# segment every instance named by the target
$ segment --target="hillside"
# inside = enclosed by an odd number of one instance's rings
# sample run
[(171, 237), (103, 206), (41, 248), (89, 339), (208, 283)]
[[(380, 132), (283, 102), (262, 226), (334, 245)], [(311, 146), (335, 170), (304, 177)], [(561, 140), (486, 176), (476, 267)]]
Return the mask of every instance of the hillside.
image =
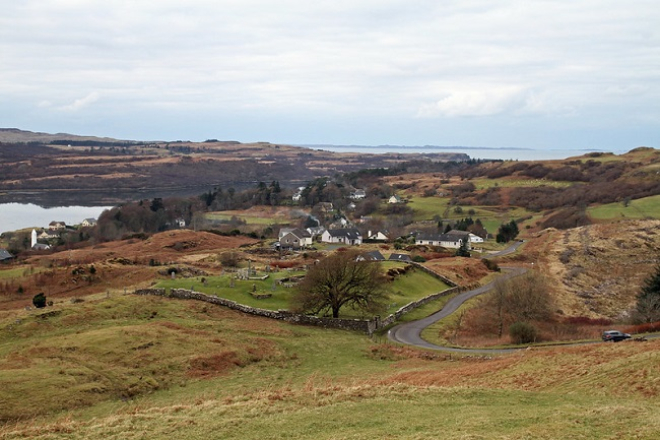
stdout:
[(554, 280), (553, 285), (559, 308), (563, 314), (573, 316), (607, 317), (617, 320), (629, 318), (628, 312), (634, 307), (636, 296), (645, 280), (653, 271), (657, 264), (660, 253), (660, 220), (638, 220), (578, 227), (562, 231), (546, 230), (531, 237), (525, 249), (525, 257), (528, 267), (533, 263), (541, 266), (540, 270)]
[(303, 327), (255, 318), (197, 302), (161, 298), (114, 295), (90, 297), (78, 304), (58, 303), (51, 311), (9, 311), (0, 313), (0, 400), (0, 437), (7, 439), (165, 438), (296, 438), (300, 439), (443, 438), (587, 438), (655, 439), (660, 423), (656, 409), (660, 390), (660, 342), (608, 344), (527, 350), (504, 356), (451, 356), (385, 345), (353, 333)]
[(198, 195), (219, 186), (239, 190), (254, 186), (259, 182), (279, 181), (284, 187), (296, 187), (318, 177), (368, 168), (390, 167), (408, 160), (422, 159), (435, 161), (466, 160), (468, 155), (459, 153), (397, 154), (370, 154), (340, 153), (262, 142), (256, 143), (210, 140), (203, 142), (139, 142), (74, 136), (37, 134), (4, 129), (0, 134), (0, 202), (32, 202), (47, 206), (69, 205), (73, 203), (99, 206), (155, 197), (187, 196)]

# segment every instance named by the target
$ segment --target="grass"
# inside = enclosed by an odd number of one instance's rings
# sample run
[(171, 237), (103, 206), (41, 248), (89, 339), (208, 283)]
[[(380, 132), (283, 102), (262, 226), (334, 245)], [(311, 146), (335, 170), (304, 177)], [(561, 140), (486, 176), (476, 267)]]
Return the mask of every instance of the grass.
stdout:
[(6, 269), (0, 269), (0, 280), (10, 280), (24, 278), (28, 277), (45, 269), (31, 267), (22, 267)]
[(568, 182), (556, 181), (541, 179), (493, 179), (481, 178), (479, 179), (473, 179), (469, 181), (475, 185), (478, 190), (481, 190), (496, 187), (508, 188), (515, 187), (538, 187), (545, 186), (557, 188), (565, 188), (573, 185), (575, 182)]
[(602, 205), (588, 208), (587, 212), (590, 217), (597, 220), (632, 219), (660, 218), (660, 196), (651, 196), (640, 199), (632, 200), (627, 207), (621, 202)]
[[(245, 305), (272, 310), (288, 309), (291, 297), (295, 293), (295, 288), (284, 286), (276, 281), (285, 277), (305, 275), (303, 271), (281, 271), (271, 273), (267, 280), (234, 280), (234, 288), (230, 287), (232, 275), (214, 276), (206, 277), (206, 284), (201, 283), (201, 278), (176, 279), (176, 280), (167, 279), (159, 281), (156, 287), (161, 288), (179, 288), (190, 289), (228, 299)], [(391, 293), (386, 315), (394, 312), (404, 305), (427, 296), (447, 289), (449, 286), (424, 272), (417, 270), (412, 270), (406, 274), (398, 277), (389, 286)], [(386, 261), (381, 263), (384, 271), (394, 267), (402, 267), (403, 263)], [(257, 294), (271, 294), (271, 298), (257, 299), (250, 294), (255, 287)], [(350, 309), (343, 309), (341, 315), (343, 317), (358, 317)]]
[(7, 439), (171, 439), (221, 438), (308, 439), (436, 438), (451, 439), (508, 438), (656, 439), (660, 428), (660, 416), (656, 410), (660, 386), (660, 340), (641, 344), (597, 344), (588, 346), (525, 351), (499, 357), (448, 357), (389, 345), (376, 345), (366, 337), (355, 333), (299, 326), (247, 316), (203, 303), (162, 298), (118, 296), (92, 298), (80, 304), (60, 303), (41, 312), (20, 310), (0, 314), (0, 417), (0, 438)]
[(248, 215), (244, 213), (239, 214), (235, 214), (223, 212), (210, 212), (205, 214), (205, 218), (208, 220), (217, 221), (231, 221), (233, 217), (244, 222), (248, 225), (269, 225), (274, 224), (279, 222), (271, 218), (258, 215)]
[[(427, 221), (432, 220), (435, 215), (439, 216), (444, 219), (459, 220), (467, 217), (471, 217), (475, 220), (480, 219), (485, 228), (494, 236), (502, 223), (506, 223), (513, 219), (519, 219), (532, 215), (526, 209), (517, 207), (510, 207), (504, 211), (496, 209), (495, 207), (475, 206), (461, 206), (463, 212), (457, 213), (454, 210), (455, 207), (448, 205), (449, 198), (431, 197), (413, 197), (408, 205), (414, 210), (414, 217), (415, 221)], [(541, 215), (535, 214), (533, 218), (527, 222), (532, 223), (541, 218)], [(469, 210), (474, 210), (475, 214), (468, 214)]]

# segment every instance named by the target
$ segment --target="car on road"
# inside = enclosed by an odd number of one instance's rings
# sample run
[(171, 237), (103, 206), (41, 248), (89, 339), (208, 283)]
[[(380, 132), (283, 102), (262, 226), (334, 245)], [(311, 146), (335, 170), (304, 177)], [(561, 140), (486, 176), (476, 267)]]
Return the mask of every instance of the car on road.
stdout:
[(623, 340), (631, 338), (631, 335), (617, 330), (607, 330), (609, 331), (604, 331), (602, 335), (602, 340), (605, 342), (616, 342), (623, 341)]

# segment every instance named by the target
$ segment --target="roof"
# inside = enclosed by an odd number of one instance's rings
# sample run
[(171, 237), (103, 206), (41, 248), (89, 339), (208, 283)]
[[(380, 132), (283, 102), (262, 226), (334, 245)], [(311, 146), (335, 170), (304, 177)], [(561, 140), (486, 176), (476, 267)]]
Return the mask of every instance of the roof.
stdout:
[(310, 233), (308, 231), (300, 229), (292, 229), (294, 230), (287, 231), (281, 235), (281, 238), (284, 238), (285, 236), (290, 234), (294, 236), (299, 239), (304, 238), (310, 238), (312, 237)]
[(380, 253), (382, 252), (375, 250), (377, 251), (373, 251), (362, 254), (362, 257), (367, 261), (384, 261), (385, 257)]
[(419, 234), (415, 239), (419, 241), (427, 241), (448, 242), (457, 242), (465, 235), (467, 235), (467, 233), (459, 235), (460, 234), (431, 234), (425, 233), (427, 234)]
[(83, 220), (86, 221), (90, 223), (92, 223), (96, 222), (96, 219), (94, 218), (87, 218)]
[(0, 249), (0, 261), (6, 260), (7, 259), (11, 259), (15, 257), (5, 249)]
[(389, 256), (389, 260), (404, 261), (412, 261), (412, 259), (408, 254), (404, 254), (394, 253)]
[(357, 239), (361, 238), (361, 234), (357, 229), (351, 228), (345, 229), (330, 229), (326, 231), (333, 237), (345, 237), (351, 239)]
[(471, 234), (467, 231), (457, 230), (450, 230), (445, 234), (443, 235), (447, 235), (462, 236), (468, 236)]

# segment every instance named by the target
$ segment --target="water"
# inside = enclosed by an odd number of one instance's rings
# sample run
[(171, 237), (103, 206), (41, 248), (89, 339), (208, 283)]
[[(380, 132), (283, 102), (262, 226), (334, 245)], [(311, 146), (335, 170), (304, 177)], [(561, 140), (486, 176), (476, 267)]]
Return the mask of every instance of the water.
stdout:
[[(338, 152), (352, 152), (373, 154), (394, 153), (404, 154), (409, 153), (466, 153), (470, 158), (477, 159), (508, 160), (558, 160), (604, 150), (592, 149), (543, 149), (521, 148), (496, 148), (453, 146), (394, 146), (390, 145), (374, 146), (346, 145), (300, 145), (311, 149)], [(608, 152), (619, 154), (627, 152), (609, 150)]]
[(11, 203), (0, 204), (0, 233), (27, 228), (47, 228), (51, 221), (63, 221), (68, 225), (80, 224), (84, 218), (93, 218), (98, 219), (99, 215), (105, 210), (112, 207), (95, 207), (73, 206), (46, 208), (33, 204)]

